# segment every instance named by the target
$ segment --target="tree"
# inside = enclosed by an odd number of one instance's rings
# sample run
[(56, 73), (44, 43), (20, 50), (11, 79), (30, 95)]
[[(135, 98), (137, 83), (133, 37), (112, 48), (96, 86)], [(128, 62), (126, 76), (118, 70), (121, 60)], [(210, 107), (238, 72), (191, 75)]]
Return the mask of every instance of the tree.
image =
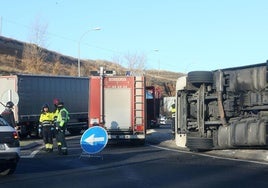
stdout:
[(55, 60), (57, 61), (55, 62), (54, 63), (54, 67), (53, 65), (52, 71), (53, 75), (55, 75), (59, 74), (59, 69), (60, 71), (62, 66), (60, 60), (60, 56), (56, 56)]
[(124, 54), (123, 58), (118, 57), (113, 59), (116, 59), (116, 63), (122, 66), (127, 68), (127, 70), (131, 72), (131, 75), (144, 75), (145, 73), (145, 66), (147, 59), (145, 55), (143, 53), (139, 54), (138, 53), (132, 54), (129, 53), (125, 55)]
[(42, 72), (44, 65), (45, 60), (47, 56), (47, 54), (44, 49), (48, 46), (46, 45), (47, 37), (47, 29), (48, 25), (46, 24), (41, 24), (40, 19), (36, 19), (31, 29), (29, 40), (30, 43), (25, 45), (23, 51), (23, 63), (25, 67), (25, 71), (27, 72), (34, 73), (38, 73)]

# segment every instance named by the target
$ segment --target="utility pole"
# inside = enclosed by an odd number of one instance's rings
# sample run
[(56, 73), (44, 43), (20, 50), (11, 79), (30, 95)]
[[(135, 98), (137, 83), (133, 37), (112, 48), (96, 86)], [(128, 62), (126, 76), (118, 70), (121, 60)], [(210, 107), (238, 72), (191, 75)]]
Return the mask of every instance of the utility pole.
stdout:
[(0, 36), (2, 36), (2, 15), (0, 18)]
[[(159, 76), (159, 72), (160, 72), (160, 61), (158, 56), (158, 76)], [(158, 53), (159, 51), (158, 49), (154, 49), (154, 51)], [(159, 56), (159, 55), (158, 55)]]
[(80, 71), (81, 67), (80, 63), (81, 65), (80, 60), (80, 48), (81, 42), (84, 36), (91, 31), (92, 31), (96, 30), (94, 31), (101, 30), (101, 28), (97, 27), (89, 30), (88, 30), (84, 33), (83, 34), (80, 38), (78, 42), (78, 66), (77, 64), (78, 68), (78, 77), (82, 76), (81, 75), (81, 69)]

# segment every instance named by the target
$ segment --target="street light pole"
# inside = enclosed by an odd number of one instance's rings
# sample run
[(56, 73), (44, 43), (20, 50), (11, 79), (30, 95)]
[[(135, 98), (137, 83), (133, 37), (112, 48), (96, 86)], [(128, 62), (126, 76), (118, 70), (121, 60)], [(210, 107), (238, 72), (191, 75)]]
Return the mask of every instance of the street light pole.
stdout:
[[(160, 67), (160, 61), (158, 56), (158, 75), (159, 77)], [(154, 51), (158, 53), (160, 51), (158, 49), (154, 49)]]
[(82, 34), (78, 42), (78, 77), (82, 76), (81, 75), (81, 71), (80, 68), (81, 70), (80, 59), (80, 45), (82, 40), (85, 35), (91, 31), (94, 31), (101, 30), (101, 28), (98, 27), (88, 30), (84, 33), (83, 32), (83, 36)]

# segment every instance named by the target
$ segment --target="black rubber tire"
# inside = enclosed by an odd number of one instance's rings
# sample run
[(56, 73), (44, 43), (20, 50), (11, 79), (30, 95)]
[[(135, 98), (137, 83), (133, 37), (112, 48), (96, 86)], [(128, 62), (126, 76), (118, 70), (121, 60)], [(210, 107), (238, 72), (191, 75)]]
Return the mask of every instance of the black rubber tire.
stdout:
[(131, 140), (131, 145), (138, 146), (144, 146), (145, 144), (145, 139), (133, 139), (135, 140)]
[(83, 129), (79, 129), (71, 128), (69, 129), (67, 129), (71, 135), (80, 135), (82, 130)]
[(211, 150), (213, 147), (213, 139), (208, 138), (192, 137), (187, 136), (186, 142), (186, 146), (192, 151), (204, 151)]
[(193, 84), (212, 84), (213, 82), (213, 75), (211, 71), (193, 71), (188, 73), (188, 81)]
[(19, 138), (22, 139), (23, 139), (27, 138), (28, 134), (20, 134), (19, 132)]

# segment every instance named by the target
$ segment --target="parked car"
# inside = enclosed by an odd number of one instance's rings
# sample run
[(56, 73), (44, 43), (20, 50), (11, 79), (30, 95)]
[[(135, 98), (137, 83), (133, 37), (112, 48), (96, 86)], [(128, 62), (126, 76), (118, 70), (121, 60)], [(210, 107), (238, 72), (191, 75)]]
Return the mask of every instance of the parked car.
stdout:
[(12, 127), (0, 116), (0, 176), (10, 175), (14, 173), (16, 169), (18, 161), (19, 161), (20, 157), (20, 144), (18, 134), (14, 128)]
[(159, 121), (160, 126), (161, 125), (165, 125), (167, 122), (167, 118), (164, 116), (160, 116)]

